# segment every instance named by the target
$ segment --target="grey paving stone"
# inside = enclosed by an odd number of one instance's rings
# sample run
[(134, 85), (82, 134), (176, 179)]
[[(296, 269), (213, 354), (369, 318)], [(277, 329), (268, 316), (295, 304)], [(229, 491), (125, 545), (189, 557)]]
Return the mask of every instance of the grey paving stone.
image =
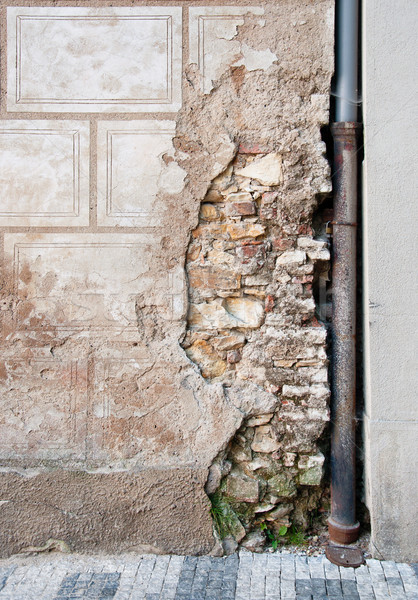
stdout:
[(326, 595), (326, 584), (325, 579), (319, 578), (311, 578), (311, 582), (312, 590), (313, 595), (320, 596)]
[(355, 581), (351, 580), (342, 580), (341, 583), (342, 590), (344, 598), (347, 596), (348, 597), (359, 598), (357, 590), (357, 585)]
[(298, 597), (304, 595), (308, 595), (310, 596), (312, 592), (312, 588), (311, 581), (310, 579), (296, 579), (296, 592), (298, 596)]
[(331, 597), (335, 598), (342, 597), (342, 589), (341, 585), (340, 580), (334, 579), (327, 579), (326, 582), (326, 588), (328, 596)]
[(351, 567), (339, 567), (340, 576), (341, 580), (350, 580), (355, 581), (356, 577), (355, 573), (355, 569)]
[(133, 600), (309, 600), (418, 600), (418, 583), (413, 566), (402, 563), (371, 561), (358, 569), (334, 568), (321, 557), (307, 557), (283, 553), (257, 555), (247, 552), (241, 552), (224, 558), (213, 557), (145, 556), (128, 559), (119, 557), (82, 557), (76, 556), (54, 557), (47, 561), (37, 556), (33, 563), (17, 558), (16, 563), (0, 561), (0, 600)]

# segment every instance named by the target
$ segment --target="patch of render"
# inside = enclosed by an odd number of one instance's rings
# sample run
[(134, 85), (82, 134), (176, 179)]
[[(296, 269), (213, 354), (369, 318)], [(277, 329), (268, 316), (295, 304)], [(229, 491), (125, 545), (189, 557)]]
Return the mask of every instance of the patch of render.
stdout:
[[(198, 94), (199, 76), (192, 67), (187, 74), (189, 93), (183, 113), (185, 128), (180, 118), (175, 142), (183, 154), (180, 164), (189, 172), (189, 186), (202, 184), (204, 166), (213, 164), (211, 183), (205, 182), (197, 226), (192, 232), (186, 259), (189, 301), (187, 329), (182, 346), (209, 386), (222, 384), (226, 398), (235, 396), (237, 387), (245, 410), (241, 424), (232, 438), (227, 441), (210, 468), (206, 491), (225, 514), (224, 551), (231, 551), (240, 543), (249, 549), (261, 549), (266, 542), (263, 526), (277, 537), (282, 527), (292, 524), (306, 529), (310, 512), (318, 509), (324, 500), (322, 436), (329, 419), (328, 362), (326, 348), (326, 329), (317, 319), (313, 288), (314, 279), (326, 270), (329, 253), (326, 240), (313, 238), (312, 220), (319, 203), (330, 192), (329, 167), (324, 157), (324, 145), (320, 138), (320, 128), (328, 120), (328, 95), (318, 93), (314, 76), (289, 74), (283, 66), (273, 65), (263, 72), (251, 72), (243, 66), (233, 66), (215, 83), (210, 95)], [(263, 389), (275, 399), (264, 413), (252, 405), (254, 389)], [(254, 45), (254, 32), (264, 28), (247, 20), (242, 30), (250, 31)], [(275, 53), (280, 42), (275, 35), (269, 41)], [(328, 92), (330, 71), (321, 86)], [(225, 159), (229, 155), (231, 160), (225, 169)]]
[[(303, 442), (309, 423), (316, 433), (325, 425), (327, 381), (311, 383), (315, 377), (325, 377), (326, 366), (296, 366), (299, 361), (315, 359), (325, 344), (323, 330), (313, 321), (314, 303), (308, 292), (309, 283), (291, 279), (308, 276), (314, 261), (297, 242), (304, 237), (311, 244), (310, 224), (319, 194), (329, 191), (329, 170), (324, 156), (319, 127), (328, 121), (329, 84), (332, 71), (333, 41), (332, 28), (324, 28), (324, 14), (332, 10), (333, 0), (318, 0), (313, 8), (308, 2), (265, 2), (265, 26), (261, 26), (257, 18), (246, 18), (234, 37), (243, 50), (215, 78), (210, 94), (203, 94), (199, 69), (193, 64), (185, 72), (183, 109), (178, 113), (174, 149), (162, 157), (167, 167), (157, 197), (161, 237), (150, 242), (138, 258), (151, 256), (152, 282), (135, 290), (134, 313), (136, 330), (110, 341), (88, 329), (67, 335), (56, 326), (62, 316), (34, 314), (35, 324), (42, 320), (36, 334), (15, 331), (13, 290), (7, 290), (4, 315), (7, 354), (11, 356), (3, 380), (13, 406), (19, 403), (21, 379), (25, 379), (24, 394), (30, 414), (55, 417), (49, 430), (66, 440), (65, 419), (47, 407), (65, 404), (56, 392), (68, 396), (65, 386), (70, 377), (65, 365), (78, 360), (77, 382), (74, 389), (81, 397), (73, 448), (43, 448), (44, 439), (37, 420), (30, 433), (28, 448), (18, 446), (13, 458), (4, 457), (9, 470), (37, 468), (41, 473), (29, 478), (3, 472), (17, 500), (9, 503), (5, 523), (18, 523), (26, 545), (33, 545), (33, 510), (29, 510), (35, 497), (46, 508), (42, 520), (45, 531), (58, 520), (46, 509), (55, 493), (54, 505), (67, 507), (70, 499), (78, 503), (81, 493), (88, 504), (94, 498), (92, 510), (85, 511), (81, 501), (73, 527), (63, 520), (56, 538), (74, 537), (74, 549), (83, 548), (86, 530), (102, 527), (96, 548), (123, 549), (130, 535), (130, 544), (149, 543), (165, 552), (208, 552), (213, 542), (208, 500), (203, 490), (209, 469), (214, 490), (236, 474), (219, 471), (220, 456), (227, 471), (233, 438), (253, 433), (252, 445), (259, 427), (263, 440), (274, 439), (288, 413), (300, 415), (294, 420), (284, 421), (287, 452), (292, 459), (292, 435)], [(202, 297), (195, 305), (219, 306), (230, 322), (222, 325), (220, 339), (231, 333), (245, 340), (244, 346), (222, 350), (219, 361), (228, 364), (222, 376), (203, 377), (178, 343), (181, 338), (189, 345), (191, 332), (187, 331), (183, 266), (191, 235), (197, 228), (230, 225), (209, 251), (229, 256), (244, 269), (259, 261), (263, 264), (255, 274), (241, 272), (237, 296)], [(223, 186), (227, 177), (240, 186), (235, 193), (251, 194), (255, 214), (222, 216), (222, 202), (214, 202), (206, 195)], [(238, 175), (238, 170), (253, 166), (267, 155), (281, 175), (279, 183), (257, 181), (256, 175)], [(303, 449), (292, 467), (308, 472), (323, 460), (316, 450)], [(259, 499), (242, 505), (260, 506), (266, 497), (259, 469), (247, 475), (239, 463), (243, 480), (258, 484)], [(44, 365), (36, 357), (58, 367), (46, 391)], [(16, 355), (27, 360), (29, 367), (22, 375), (13, 367)], [(199, 212), (212, 211), (211, 204), (220, 212), (216, 220), (199, 219)], [(251, 314), (256, 316), (257, 327), (236, 327)], [(201, 339), (210, 345), (216, 329), (202, 327), (198, 330), (209, 335)], [(102, 368), (105, 362), (124, 364), (113, 373)], [(318, 455), (318, 461), (304, 465), (299, 459)], [(314, 348), (313, 355), (299, 354), (298, 348)], [(279, 364), (295, 356), (295, 365), (287, 367)], [(282, 458), (276, 463), (293, 475)], [(274, 455), (250, 449), (268, 460)], [(32, 319), (29, 303), (23, 319)], [(207, 263), (217, 277), (217, 264)], [(168, 291), (167, 276), (176, 282)], [(234, 248), (224, 249), (223, 243), (234, 242)], [(45, 490), (45, 500), (38, 498), (39, 490)], [(268, 282), (250, 279), (265, 275)], [(42, 545), (50, 537), (39, 534)], [(310, 385), (310, 392), (303, 397), (302, 390)], [(224, 208), (235, 203), (225, 199)], [(1, 497), (8, 498), (4, 485)]]

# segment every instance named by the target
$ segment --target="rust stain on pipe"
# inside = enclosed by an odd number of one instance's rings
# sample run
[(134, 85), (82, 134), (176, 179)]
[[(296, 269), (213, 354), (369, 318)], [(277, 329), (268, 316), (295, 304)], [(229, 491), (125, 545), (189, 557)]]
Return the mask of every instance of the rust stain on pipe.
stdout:
[(359, 525), (355, 516), (355, 426), (356, 306), (356, 231), (357, 209), (357, 136), (361, 126), (357, 123), (344, 122), (333, 124), (332, 129), (334, 140), (336, 172), (334, 176), (335, 184), (333, 232), (333, 272), (332, 365), (332, 416), (331, 449), (331, 516), (329, 520), (329, 533), (332, 542), (346, 544), (354, 541), (358, 538)]

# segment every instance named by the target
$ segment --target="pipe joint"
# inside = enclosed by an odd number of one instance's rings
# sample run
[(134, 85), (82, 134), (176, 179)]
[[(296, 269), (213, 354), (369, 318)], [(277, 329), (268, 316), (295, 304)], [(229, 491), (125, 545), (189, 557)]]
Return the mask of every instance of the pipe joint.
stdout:
[(360, 527), (359, 521), (351, 525), (343, 525), (339, 523), (334, 519), (331, 516), (328, 520), (328, 529), (330, 537), (330, 541), (337, 544), (349, 544), (355, 542), (358, 538)]

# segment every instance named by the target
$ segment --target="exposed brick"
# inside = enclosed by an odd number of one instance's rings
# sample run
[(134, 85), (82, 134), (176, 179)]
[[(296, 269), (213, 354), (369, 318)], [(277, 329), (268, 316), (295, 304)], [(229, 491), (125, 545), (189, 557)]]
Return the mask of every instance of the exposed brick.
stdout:
[(309, 225), (303, 224), (298, 227), (298, 234), (301, 235), (313, 235), (313, 231), (311, 227)]
[(265, 154), (273, 152), (274, 150), (265, 146), (261, 146), (258, 144), (248, 145), (244, 144), (240, 144), (238, 152), (241, 154)]
[(239, 202), (233, 202), (226, 205), (225, 212), (228, 216), (248, 216), (256, 214), (256, 207), (254, 201), (241, 201)]
[(265, 311), (267, 312), (271, 312), (274, 308), (275, 304), (275, 300), (273, 296), (272, 295), (268, 295), (265, 300)]
[(274, 250), (278, 251), (282, 251), (290, 249), (294, 247), (295, 246), (295, 242), (293, 239), (280, 237), (282, 238), (276, 238), (272, 240), (272, 245)]

